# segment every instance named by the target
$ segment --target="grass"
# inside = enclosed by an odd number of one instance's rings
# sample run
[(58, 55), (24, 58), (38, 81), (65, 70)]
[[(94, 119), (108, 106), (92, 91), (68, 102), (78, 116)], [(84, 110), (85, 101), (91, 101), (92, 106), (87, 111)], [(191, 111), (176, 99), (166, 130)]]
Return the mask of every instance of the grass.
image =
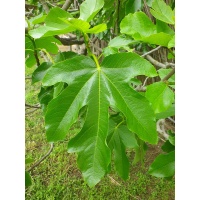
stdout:
[[(149, 165), (155, 157), (160, 152), (160, 148), (151, 146), (146, 156), (146, 163), (143, 167), (139, 164), (131, 167), (129, 180), (124, 181), (119, 178), (113, 170), (109, 175), (104, 177), (100, 183), (93, 188), (89, 188), (84, 182), (76, 163), (76, 154), (71, 154), (67, 153), (67, 144), (70, 137), (78, 132), (78, 127), (73, 127), (65, 141), (55, 143), (54, 149), (50, 156), (31, 172), (33, 185), (26, 189), (25, 196), (27, 200), (102, 200), (106, 199), (113, 200), (174, 200), (174, 193), (175, 179), (169, 180), (159, 179), (149, 175), (147, 172)], [(26, 121), (26, 158), (32, 158), (35, 162), (48, 152), (50, 146), (46, 140), (44, 124), (44, 118), (40, 109), (37, 109), (33, 112), (27, 114), (25, 119)], [(39, 91), (40, 85), (39, 83), (31, 85), (31, 79), (26, 79), (26, 103), (30, 104), (34, 104), (38, 103), (37, 95)], [(30, 76), (30, 75), (34, 69), (27, 69), (26, 76)], [(25, 169), (28, 169), (32, 164), (28, 164)], [(32, 111), (29, 108), (27, 112)]]

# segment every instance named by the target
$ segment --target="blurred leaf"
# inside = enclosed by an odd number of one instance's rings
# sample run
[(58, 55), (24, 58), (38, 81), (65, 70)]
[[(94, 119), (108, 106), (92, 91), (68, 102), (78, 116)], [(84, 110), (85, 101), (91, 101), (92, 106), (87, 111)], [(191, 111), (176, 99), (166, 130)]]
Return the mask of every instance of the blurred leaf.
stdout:
[[(168, 74), (170, 74), (168, 73), (172, 70), (170, 69), (159, 69), (158, 72), (160, 79), (162, 79)], [(175, 75), (172, 75), (168, 80), (169, 82), (174, 83), (175, 83)]]
[(142, 9), (143, 5), (143, 4), (142, 0), (128, 0), (126, 1), (125, 10), (125, 15), (128, 15), (129, 13), (133, 13), (137, 11)]
[(167, 23), (161, 21), (157, 19), (156, 22), (157, 33), (163, 32), (169, 34), (169, 35), (173, 35), (174, 37), (175, 32), (167, 25), (169, 24), (165, 24)]
[(135, 40), (140, 41), (147, 42), (145, 43), (155, 44), (167, 47), (169, 42), (173, 36), (170, 34), (162, 32), (157, 32), (157, 28), (148, 17), (145, 13), (141, 12), (135, 12), (134, 14), (130, 14), (125, 17), (122, 21), (120, 25), (121, 31), (121, 33), (128, 34), (126, 35), (131, 35)]
[(156, 177), (162, 178), (166, 177), (170, 177), (174, 175), (175, 173), (175, 151), (173, 151), (166, 154), (162, 154), (156, 157), (156, 158), (149, 168), (149, 174), (150, 174)]
[(25, 187), (28, 187), (32, 185), (32, 182), (30, 174), (26, 171), (25, 172)]
[(164, 119), (168, 117), (174, 116), (175, 114), (175, 104), (171, 104), (173, 105), (168, 109), (166, 111), (162, 112), (156, 114), (156, 119)]
[(171, 7), (168, 5), (162, 0), (154, 0), (152, 4), (152, 8), (154, 9), (150, 9), (151, 14), (157, 19), (159, 19), (159, 20), (169, 24), (175, 24), (175, 15), (174, 11), (172, 11)]
[(80, 6), (80, 16), (79, 18), (85, 21), (90, 22), (94, 17), (100, 10), (104, 5), (104, 0), (85, 0)]
[(156, 27), (152, 22), (147, 16), (145, 13), (141, 12), (135, 12), (134, 14), (130, 14), (125, 17), (122, 21), (120, 25), (121, 33), (122, 33), (133, 36), (133, 38), (137, 37), (138, 38), (142, 38), (147, 37), (155, 33), (156, 33)]
[(46, 17), (47, 16), (42, 13), (40, 13), (40, 14), (36, 16), (31, 18), (29, 21), (32, 25), (38, 24), (44, 22), (44, 21)]
[(168, 153), (175, 150), (175, 146), (170, 143), (168, 139), (163, 145), (162, 147), (161, 147), (163, 151)]
[(26, 158), (25, 160), (25, 164), (29, 164), (33, 162), (34, 160), (31, 158)]
[(176, 47), (175, 46), (175, 34), (171, 40), (170, 40), (168, 44), (168, 48)]
[(58, 7), (54, 7), (56, 8), (52, 8), (48, 14), (45, 19), (45, 27), (44, 25), (37, 28), (29, 31), (30, 36), (36, 39), (42, 37), (46, 36), (50, 36), (62, 34), (74, 31), (75, 29), (72, 27), (66, 24), (62, 19), (74, 18), (73, 17), (73, 16), (67, 12)]
[(147, 86), (146, 95), (146, 97), (151, 103), (155, 113), (158, 113), (163, 112), (170, 108), (170, 107), (174, 101), (174, 94), (172, 90), (163, 82), (157, 82)]
[(56, 54), (58, 53), (58, 46), (55, 44), (60, 44), (61, 46), (61, 42), (57, 39), (51, 36), (50, 37), (46, 37), (37, 39), (35, 39), (36, 48), (39, 49), (46, 49), (49, 53)]
[(109, 47), (113, 47), (118, 48), (129, 45), (130, 44), (134, 43), (136, 42), (132, 39), (127, 38), (121, 35), (119, 36), (118, 36), (111, 40), (110, 41), (108, 44)]

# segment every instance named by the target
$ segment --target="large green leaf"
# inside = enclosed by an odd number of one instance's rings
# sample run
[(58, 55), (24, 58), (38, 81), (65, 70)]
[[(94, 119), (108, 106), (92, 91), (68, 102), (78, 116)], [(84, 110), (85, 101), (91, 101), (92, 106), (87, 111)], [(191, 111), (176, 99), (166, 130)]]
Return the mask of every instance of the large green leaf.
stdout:
[(148, 172), (152, 175), (160, 178), (169, 177), (174, 175), (175, 173), (175, 151), (172, 151), (167, 154), (162, 154), (157, 157), (151, 165)]
[(165, 111), (171, 106), (174, 101), (174, 94), (172, 90), (168, 87), (166, 83), (162, 82), (157, 82), (152, 84), (148, 86), (147, 87), (146, 94), (146, 98), (150, 101), (155, 112), (156, 113), (164, 112)]
[(102, 8), (104, 4), (104, 0), (86, 0), (81, 4), (80, 9), (80, 16), (79, 18), (85, 21), (90, 22), (94, 17), (100, 10)]
[(145, 13), (141, 12), (135, 12), (137, 13), (127, 15), (122, 21), (120, 25), (121, 31), (121, 33), (128, 34), (126, 35), (131, 35), (135, 40), (140, 41), (147, 42), (145, 43), (155, 44), (167, 47), (169, 42), (172, 38), (173, 36), (170, 31), (170, 35), (169, 33), (169, 29), (167, 33), (165, 32), (160, 32), (160, 29), (157, 29), (156, 24), (155, 26)]
[(162, 0), (154, 0), (152, 3), (152, 8), (154, 9), (150, 9), (151, 14), (156, 18), (160, 20), (169, 24), (175, 24), (175, 15), (174, 11), (172, 11), (171, 7), (168, 5)]
[(50, 68), (43, 79), (43, 86), (50, 86), (63, 81), (69, 85), (54, 99), (48, 105), (45, 118), (48, 141), (54, 141), (63, 140), (72, 124), (77, 120), (79, 111), (82, 107), (87, 106), (87, 110), (84, 124), (80, 132), (68, 143), (68, 152), (78, 152), (78, 166), (82, 171), (85, 179), (89, 186), (94, 186), (106, 173), (110, 160), (110, 151), (107, 145), (106, 140), (108, 134), (109, 106), (114, 106), (125, 116), (127, 125), (129, 130), (137, 134), (139, 138), (152, 144), (157, 144), (157, 136), (154, 113), (145, 97), (134, 91), (130, 84), (130, 80), (134, 77), (140, 75), (144, 75), (152, 77), (157, 75), (155, 68), (147, 61), (134, 53), (121, 53), (108, 56), (102, 62), (101, 67), (97, 66), (90, 57), (83, 56), (79, 56), (57, 63)]

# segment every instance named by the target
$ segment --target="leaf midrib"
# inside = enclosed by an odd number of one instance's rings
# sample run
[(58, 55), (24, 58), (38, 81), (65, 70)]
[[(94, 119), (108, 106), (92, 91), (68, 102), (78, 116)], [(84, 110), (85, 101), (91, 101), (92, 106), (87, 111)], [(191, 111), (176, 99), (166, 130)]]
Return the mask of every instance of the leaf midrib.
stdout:
[[(139, 125), (140, 124), (140, 126), (144, 129), (147, 134), (148, 132), (146, 128), (145, 130), (145, 128), (140, 122), (139, 124), (139, 121), (131, 111), (131, 110), (127, 104), (123, 97), (119, 91), (112, 82), (106, 75), (104, 72), (102, 72), (105, 76), (108, 81), (110, 82), (120, 95), (124, 101), (127, 107), (132, 114), (135, 118)], [(137, 134), (138, 136), (138, 133)], [(139, 135), (140, 137), (140, 134)]]

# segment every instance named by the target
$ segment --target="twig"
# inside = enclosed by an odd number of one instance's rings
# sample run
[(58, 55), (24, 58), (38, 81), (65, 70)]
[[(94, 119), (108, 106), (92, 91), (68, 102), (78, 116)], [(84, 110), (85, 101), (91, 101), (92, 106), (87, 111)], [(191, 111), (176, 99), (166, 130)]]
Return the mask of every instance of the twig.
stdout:
[(27, 107), (34, 108), (40, 108), (40, 105), (38, 104), (34, 105), (30, 105), (25, 103), (26, 108)]
[(110, 178), (111, 182), (119, 186), (121, 186), (121, 184), (119, 183), (109, 175), (107, 176)]
[(46, 3), (51, 6), (53, 7), (57, 7), (56, 6), (48, 1)]
[(31, 171), (36, 167), (50, 155), (53, 150), (54, 146), (54, 143), (49, 144), (51, 145), (49, 150), (46, 155), (45, 155), (38, 161), (30, 167), (27, 171), (30, 172)]
[(36, 108), (26, 113), (25, 115), (27, 115), (34, 112), (40, 108)]
[(174, 76), (175, 70), (175, 68), (174, 68), (169, 72), (170, 73), (166, 75), (161, 81), (163, 81), (163, 82), (168, 80), (173, 74)]
[(66, 0), (63, 6), (62, 7), (63, 10), (67, 10), (70, 6), (72, 2), (72, 0)]
[(146, 60), (148, 60), (154, 65), (161, 68), (166, 68), (166, 65), (162, 63), (159, 62), (153, 58), (149, 55), (144, 56), (148, 59)]
[(47, 14), (48, 14), (50, 10), (47, 4), (44, 0), (40, 0), (41, 3), (46, 13)]
[(68, 46), (76, 44), (80, 45), (84, 43), (84, 40), (76, 40), (73, 38), (63, 38), (59, 36), (55, 35), (57, 36), (53, 36), (60, 41), (63, 45)]
[(167, 118), (172, 122), (175, 123), (175, 120), (170, 117)]
[(146, 60), (148, 60), (154, 65), (161, 68), (175, 67), (175, 64), (173, 63), (168, 63), (164, 64), (159, 62), (153, 58), (149, 55), (144, 56), (148, 59)]
[(37, 50), (36, 46), (35, 41), (30, 35), (26, 34), (26, 38), (27, 36), (31, 41), (33, 45), (34, 49), (34, 56), (36, 60), (37, 66), (40, 66), (40, 63)]
[(89, 44), (101, 53), (104, 51), (99, 47), (93, 43), (91, 43)]
[(32, 79), (32, 77), (25, 77), (25, 79)]
[(151, 51), (145, 53), (140, 57), (144, 57), (160, 49), (162, 47), (160, 46), (156, 47), (156, 48), (151, 50)]

